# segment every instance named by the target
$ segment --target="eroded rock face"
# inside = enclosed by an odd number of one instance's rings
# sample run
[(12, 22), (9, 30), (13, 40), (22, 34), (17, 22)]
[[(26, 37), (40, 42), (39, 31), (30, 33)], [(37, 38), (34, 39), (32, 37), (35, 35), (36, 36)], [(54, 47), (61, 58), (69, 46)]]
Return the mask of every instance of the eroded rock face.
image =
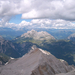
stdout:
[[(68, 63), (66, 61), (57, 59), (56, 57), (54, 57), (52, 54), (49, 53), (49, 52), (43, 50), (41, 50), (44, 53), (41, 57), (43, 58), (40, 60), (40, 63), (38, 66), (35, 70), (33, 70), (31, 75), (55, 75), (55, 74), (59, 74), (59, 73), (66, 73), (70, 71), (73, 69), (73, 67), (68, 65)], [(39, 49), (40, 50), (40, 49)]]
[(68, 65), (63, 59), (63, 61), (58, 59), (50, 53), (46, 51), (41, 49), (34, 46), (33, 46), (31, 51), (30, 49), (30, 52), (25, 55), (17, 60), (17, 61), (14, 62), (2, 67), (0, 67), (0, 75), (53, 75), (61, 73), (66, 73), (74, 69), (73, 67)]
[(75, 75), (75, 69), (67, 73), (63, 73), (57, 74), (55, 75)]
[(51, 35), (48, 33), (44, 31), (38, 32), (34, 30), (30, 30), (32, 31), (28, 31), (28, 32), (21, 35), (21, 37), (29, 38), (33, 38), (35, 40), (54, 40), (55, 38)]

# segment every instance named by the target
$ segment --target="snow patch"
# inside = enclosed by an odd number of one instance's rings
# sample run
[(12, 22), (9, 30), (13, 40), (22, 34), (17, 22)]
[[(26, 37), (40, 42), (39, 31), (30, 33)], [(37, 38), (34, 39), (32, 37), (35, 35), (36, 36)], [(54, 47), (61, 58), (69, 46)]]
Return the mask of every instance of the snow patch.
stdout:
[(51, 53), (46, 51), (39, 48), (39, 50), (45, 54), (50, 55), (51, 55)]
[(5, 63), (5, 65), (9, 64), (7, 63), (9, 62)]
[(11, 57), (10, 57), (10, 59), (15, 59)]
[(64, 62), (64, 60), (62, 59), (58, 59), (62, 62)]

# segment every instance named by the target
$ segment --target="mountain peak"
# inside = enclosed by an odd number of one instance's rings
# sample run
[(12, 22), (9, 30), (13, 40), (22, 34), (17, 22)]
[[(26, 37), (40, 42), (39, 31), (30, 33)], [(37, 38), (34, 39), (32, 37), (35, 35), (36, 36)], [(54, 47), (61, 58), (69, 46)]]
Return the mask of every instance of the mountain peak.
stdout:
[(33, 35), (37, 34), (37, 31), (36, 31), (32, 29), (31, 31), (27, 31), (27, 33), (22, 34), (21, 37), (26, 37), (24, 38), (35, 36)]
[(45, 50), (43, 50), (39, 48), (36, 47), (36, 45), (33, 45), (30, 51), (30, 53), (33, 53), (37, 51), (41, 51), (39, 52), (47, 55), (50, 55), (51, 53)]
[(28, 34), (31, 33), (29, 34), (37, 33), (37, 30), (36, 32), (33, 28), (32, 30), (27, 32)]
[(33, 28), (31, 31), (32, 32), (36, 32)]
[(29, 52), (22, 57), (20, 58), (16, 61), (15, 62), (2, 67), (0, 67), (0, 75), (53, 75), (61, 73), (65, 73), (70, 71), (74, 69), (73, 67), (68, 65), (67, 62), (62, 62), (54, 56), (48, 52), (43, 50), (39, 48), (37, 48), (34, 46), (33, 45), (32, 50), (29, 51), (31, 52)]
[(32, 29), (32, 30), (27, 32), (27, 33), (22, 34), (21, 37), (27, 38), (31, 38), (35, 40), (55, 40), (55, 38), (51, 35), (45, 31), (38, 32)]

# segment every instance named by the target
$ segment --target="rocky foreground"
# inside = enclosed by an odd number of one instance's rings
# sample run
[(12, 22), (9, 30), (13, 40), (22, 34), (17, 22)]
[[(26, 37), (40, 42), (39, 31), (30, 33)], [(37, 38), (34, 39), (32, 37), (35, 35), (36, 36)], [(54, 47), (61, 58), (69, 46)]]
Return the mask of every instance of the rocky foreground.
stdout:
[(26, 54), (22, 57), (12, 63), (6, 65), (2, 67), (0, 67), (0, 75), (75, 75), (74, 69), (75, 68), (69, 65), (68, 64), (66, 61), (57, 59), (57, 58), (50, 53), (46, 51), (39, 48), (36, 48), (34, 45), (31, 50)]

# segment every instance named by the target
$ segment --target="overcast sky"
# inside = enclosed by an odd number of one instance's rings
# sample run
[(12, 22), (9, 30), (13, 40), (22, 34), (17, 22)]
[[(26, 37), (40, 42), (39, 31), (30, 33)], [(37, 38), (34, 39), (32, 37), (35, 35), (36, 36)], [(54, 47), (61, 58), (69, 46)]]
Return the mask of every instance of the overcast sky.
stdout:
[(22, 28), (31, 28), (29, 27), (34, 28), (48, 28), (63, 29), (75, 29), (75, 0), (0, 0), (0, 27), (4, 27), (15, 28), (19, 29)]

